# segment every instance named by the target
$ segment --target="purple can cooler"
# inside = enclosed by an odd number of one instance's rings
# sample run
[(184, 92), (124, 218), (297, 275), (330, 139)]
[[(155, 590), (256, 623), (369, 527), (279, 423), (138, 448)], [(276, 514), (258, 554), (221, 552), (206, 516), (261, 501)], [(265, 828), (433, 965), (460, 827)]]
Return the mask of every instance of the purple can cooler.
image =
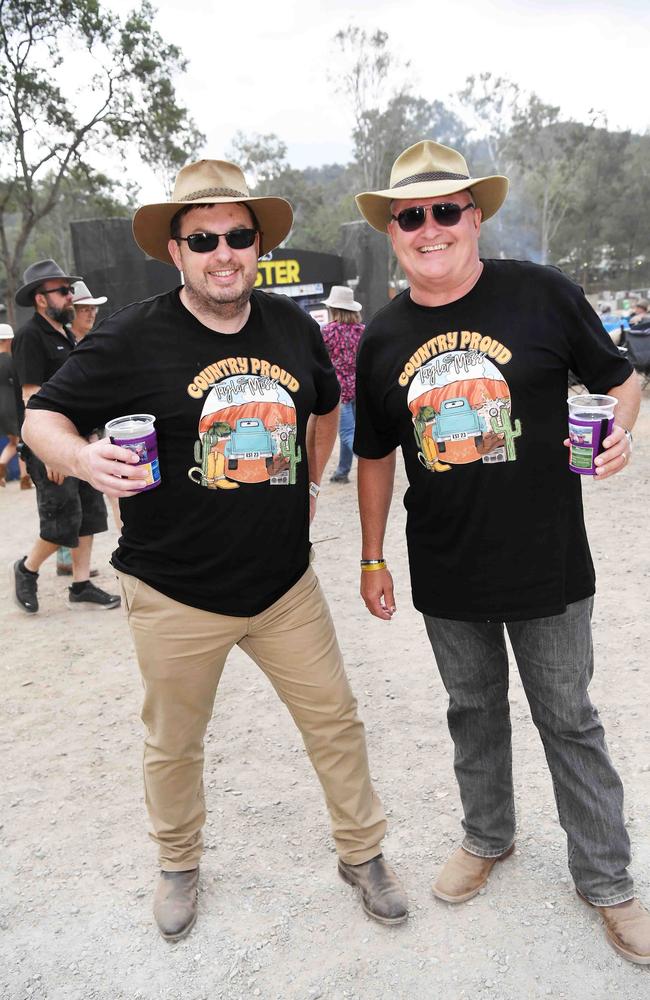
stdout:
[(112, 443), (127, 448), (132, 451), (138, 456), (140, 465), (147, 469), (148, 476), (142, 487), (133, 487), (141, 492), (153, 489), (160, 485), (161, 480), (159, 466), (157, 436), (154, 426), (155, 416), (148, 414), (133, 414), (112, 419), (105, 425), (106, 431)]
[(569, 397), (569, 468), (577, 474), (594, 476), (596, 472), (595, 457), (603, 452), (603, 440), (612, 432), (614, 420), (614, 408), (618, 402), (615, 397), (596, 394), (584, 394)]

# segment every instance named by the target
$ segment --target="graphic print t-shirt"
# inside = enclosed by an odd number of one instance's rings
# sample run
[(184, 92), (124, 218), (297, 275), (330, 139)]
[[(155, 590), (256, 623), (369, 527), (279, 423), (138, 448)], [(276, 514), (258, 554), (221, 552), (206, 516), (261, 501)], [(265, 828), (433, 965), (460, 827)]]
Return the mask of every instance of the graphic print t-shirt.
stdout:
[(139, 413), (153, 414), (156, 418), (161, 486), (120, 502), (124, 528), (112, 564), (184, 604), (219, 613), (241, 616), (256, 615), (282, 596), (305, 572), (309, 558), (309, 503), (305, 431), (309, 414), (327, 414), (338, 402), (340, 388), (316, 323), (286, 297), (253, 292), (250, 318), (239, 333), (226, 335), (209, 330), (184, 308), (177, 290), (119, 310), (85, 338), (60, 370), (28, 405), (64, 413), (83, 434), (115, 417)]
[(628, 379), (632, 369), (615, 348), (578, 286), (555, 269), (523, 262), (486, 260), (480, 280), (466, 296), (446, 306), (432, 308), (415, 305), (407, 289), (372, 319), (361, 342), (357, 372), (357, 417), (354, 450), (361, 458), (380, 459), (401, 446), (409, 484), (405, 499), (412, 592), (416, 608), (427, 615), (460, 620), (518, 620), (555, 615), (594, 592), (595, 578), (584, 525), (580, 477), (567, 469), (567, 371), (572, 369), (591, 392), (604, 393)]

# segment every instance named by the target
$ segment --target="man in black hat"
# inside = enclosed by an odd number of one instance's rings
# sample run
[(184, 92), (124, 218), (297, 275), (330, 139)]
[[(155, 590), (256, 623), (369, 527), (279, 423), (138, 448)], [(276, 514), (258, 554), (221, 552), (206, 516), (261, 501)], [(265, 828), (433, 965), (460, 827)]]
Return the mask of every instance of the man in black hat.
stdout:
[[(194, 925), (206, 810), (203, 786), (204, 737), (228, 652), (237, 644), (263, 669), (296, 722), (325, 794), (342, 879), (360, 890), (364, 912), (385, 925), (401, 924), (408, 916), (406, 896), (380, 850), (387, 820), (370, 778), (364, 730), (346, 674), (327, 605), (311, 565), (309, 531), (323, 470), (337, 435), (339, 385), (317, 325), (289, 298), (255, 290), (259, 259), (286, 239), (292, 224), (292, 207), (281, 197), (250, 197), (241, 168), (227, 161), (201, 160), (180, 170), (171, 201), (140, 207), (134, 219), (135, 240), (146, 253), (183, 271), (182, 287), (128, 307), (106, 320), (78, 346), (62, 370), (29, 402), (25, 439), (107, 494), (120, 497), (124, 528), (113, 562), (118, 570), (145, 691), (142, 717), (147, 729), (144, 763), (147, 805), (161, 868), (153, 909), (162, 936), (171, 942), (184, 937)], [(145, 475), (133, 452), (104, 440), (87, 445), (79, 432), (117, 417), (145, 413), (155, 416), (161, 481), (139, 492)]]
[[(46, 465), (30, 450), (26, 448), (26, 464), (36, 490), (40, 524), (39, 535), (28, 554), (14, 563), (15, 599), (20, 608), (31, 615), (39, 610), (37, 584), (40, 567), (61, 545), (71, 549), (73, 582), (68, 591), (68, 603), (71, 608), (112, 609), (121, 605), (120, 596), (109, 594), (90, 582), (90, 562), (93, 536), (107, 529), (106, 505), (102, 494), (80, 479), (59, 472), (54, 465)], [(24, 273), (23, 284), (16, 293), (16, 304), (23, 306), (34, 305), (34, 315), (18, 331), (12, 348), (20, 423), (28, 400), (56, 373), (73, 350), (75, 344), (66, 327), (74, 318), (72, 283), (81, 279), (66, 274), (55, 261), (49, 259), (32, 264)]]
[(392, 492), (396, 448), (401, 447), (409, 482), (407, 534), (413, 601), (423, 618), (449, 701), (448, 722), (455, 749), (455, 767), (464, 813), (464, 839), (433, 882), (433, 894), (449, 903), (462, 903), (482, 890), (495, 863), (509, 857), (514, 849), (515, 817), (508, 694), (508, 635), (552, 776), (560, 822), (567, 835), (570, 870), (579, 894), (602, 914), (610, 942), (628, 961), (650, 965), (650, 915), (634, 897), (621, 782), (609, 757), (600, 720), (587, 692), (593, 669), (591, 621), (595, 579), (583, 518), (579, 476), (569, 471), (567, 457), (567, 376), (571, 368), (592, 393), (612, 395), (617, 401), (613, 430), (606, 432), (596, 462), (596, 482), (625, 469), (631, 454), (631, 432), (640, 404), (639, 381), (611, 341), (579, 287), (557, 270), (523, 261), (481, 260), (478, 241), (482, 222), (500, 209), (509, 188), (505, 176), (473, 177), (459, 152), (427, 139), (407, 149), (395, 160), (388, 189), (360, 194), (356, 201), (367, 222), (388, 237), (410, 285), (371, 320), (358, 354), (356, 452), (363, 540), (361, 593), (370, 614), (389, 621), (395, 609), (392, 578), (384, 559), (383, 541)]

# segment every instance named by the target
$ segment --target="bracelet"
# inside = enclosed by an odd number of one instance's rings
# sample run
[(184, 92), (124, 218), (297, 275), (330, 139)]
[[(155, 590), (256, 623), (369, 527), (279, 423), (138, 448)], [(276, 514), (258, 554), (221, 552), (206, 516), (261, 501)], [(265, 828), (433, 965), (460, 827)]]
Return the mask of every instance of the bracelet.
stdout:
[(309, 487), (309, 492), (310, 496), (316, 498), (319, 494), (321, 489), (319, 485), (314, 482), (310, 482)]
[(376, 560), (361, 560), (361, 572), (369, 572), (388, 569), (385, 559), (378, 559)]

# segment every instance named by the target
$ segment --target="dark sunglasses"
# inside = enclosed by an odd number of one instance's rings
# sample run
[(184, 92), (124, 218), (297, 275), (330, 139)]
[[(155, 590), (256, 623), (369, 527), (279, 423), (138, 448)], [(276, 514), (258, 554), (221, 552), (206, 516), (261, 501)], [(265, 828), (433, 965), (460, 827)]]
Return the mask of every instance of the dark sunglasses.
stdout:
[(197, 253), (207, 253), (216, 249), (222, 236), (224, 237), (227, 244), (231, 249), (240, 250), (249, 248), (253, 245), (258, 230), (251, 228), (233, 229), (225, 234), (220, 234), (203, 232), (191, 234), (187, 237), (177, 237), (177, 239), (187, 242), (189, 249)]
[(391, 214), (391, 219), (397, 222), (401, 230), (407, 232), (414, 232), (425, 224), (427, 207), (429, 208), (435, 222), (444, 227), (452, 227), (459, 223), (462, 213), (468, 209), (477, 207), (471, 202), (463, 207), (453, 202), (447, 203), (437, 203), (430, 206), (416, 206), (407, 208), (399, 212), (397, 216)]
[(40, 294), (46, 295), (58, 293), (64, 296), (74, 295), (74, 287), (66, 285), (63, 285), (52, 289), (44, 290), (40, 290)]

